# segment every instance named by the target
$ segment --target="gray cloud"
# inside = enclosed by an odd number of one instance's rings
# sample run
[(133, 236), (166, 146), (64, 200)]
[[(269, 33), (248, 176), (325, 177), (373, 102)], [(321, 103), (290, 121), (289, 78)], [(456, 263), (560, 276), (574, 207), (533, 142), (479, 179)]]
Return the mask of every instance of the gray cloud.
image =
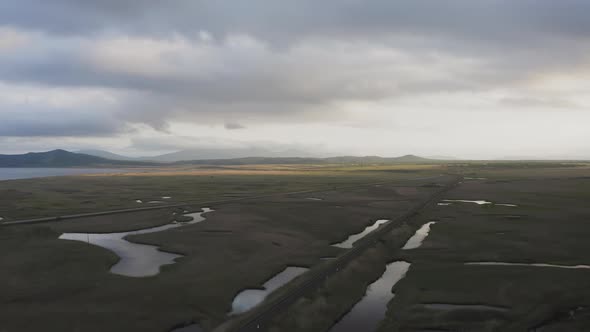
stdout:
[(415, 34), (441, 34), (459, 36), (463, 39), (476, 39), (487, 38), (486, 42), (526, 39), (534, 35), (538, 39), (557, 34), (586, 36), (590, 28), (586, 15), (590, 7), (590, 3), (583, 0), (554, 1), (550, 0), (487, 0), (479, 1), (461, 0), (435, 1), (423, 0), (401, 1), (375, 0), (370, 1), (348, 0), (329, 0), (323, 1), (303, 0), (289, 3), (266, 0), (239, 2), (225, 0), (209, 1), (176, 0), (164, 3), (156, 0), (105, 0), (101, 1), (83, 0), (55, 0), (47, 3), (32, 0), (4, 1), (0, 4), (0, 20), (11, 25), (34, 28), (61, 34), (90, 34), (106, 30), (119, 30), (141, 34), (169, 34), (178, 32), (189, 35), (204, 29), (219, 35), (238, 32), (279, 40), (303, 38), (312, 35), (361, 35), (397, 32)]
[(10, 110), (3, 109), (0, 113), (0, 136), (9, 137), (53, 137), (76, 136), (109, 136), (119, 134), (130, 131), (122, 122), (98, 112), (91, 113), (59, 109), (45, 109), (41, 110), (33, 108), (18, 108), (20, 109)]
[[(412, 90), (422, 91), (456, 87), (464, 89), (481, 88), (481, 80), (506, 81), (548, 66), (560, 67), (586, 61), (587, 43), (590, 32), (590, 22), (586, 18), (590, 3), (582, 0), (553, 1), (549, 0), (488, 0), (480, 1), (458, 0), (444, 1), (331, 0), (319, 2), (308, 0), (289, 3), (261, 0), (244, 2), (179, 0), (164, 4), (159, 1), (124, 0), (120, 1), (60, 0), (42, 3), (32, 0), (5, 1), (0, 4), (0, 20), (13, 27), (47, 32), (45, 47), (38, 48), (43, 58), (15, 53), (13, 57), (0, 57), (0, 61), (7, 64), (0, 73), (2, 80), (40, 82), (45, 84), (80, 85), (94, 85), (196, 95), (202, 99), (227, 101), (286, 100), (321, 102), (327, 99), (350, 98), (374, 98)], [(356, 47), (377, 46), (402, 49), (412, 56), (427, 55), (419, 60), (428, 65), (428, 54), (444, 54), (467, 58), (483, 59), (492, 70), (469, 73), (477, 83), (451, 77), (423, 82), (403, 77), (396, 82), (396, 91), (374, 87), (350, 87), (350, 82), (360, 79), (373, 80), (375, 75), (368, 76), (358, 72), (359, 66), (372, 66), (372, 58), (363, 63), (338, 63), (338, 58), (355, 57), (353, 49), (338, 49), (329, 43), (334, 40), (349, 43)], [(88, 60), (88, 50), (97, 38), (119, 35), (159, 40), (165, 43), (181, 36), (184, 43), (195, 43), (201, 40), (204, 30), (215, 39), (204, 56), (221, 57), (208, 77), (198, 75), (203, 65), (200, 58), (187, 49), (165, 50), (159, 57), (185, 70), (175, 75), (147, 76), (136, 72), (106, 71)], [(305, 41), (325, 46), (333, 54), (324, 54), (325, 60), (333, 57), (336, 63), (315, 87), (303, 91), (296, 75), (311, 77), (319, 69), (309, 65), (318, 60), (313, 54), (293, 54), (292, 46)], [(248, 50), (222, 43), (230, 35), (250, 36), (268, 45), (253, 45), (264, 49)], [(384, 63), (375, 63), (371, 71), (376, 72)], [(67, 38), (55, 43), (55, 35)], [(319, 62), (318, 67), (331, 64)]]
[(138, 124), (146, 124), (160, 131), (172, 133), (173, 121), (214, 126), (232, 137), (252, 131), (229, 130), (268, 124), (320, 123), (356, 127), (386, 126), (378, 116), (412, 109), (431, 110), (468, 109), (472, 112), (494, 109), (546, 109), (556, 111), (585, 109), (584, 91), (543, 85), (550, 79), (566, 77), (574, 81), (588, 74), (590, 45), (590, 2), (583, 0), (492, 0), (406, 1), (372, 0), (281, 1), (267, 0), (240, 1), (76, 0), (7, 0), (0, 3), (0, 87), (28, 87), (24, 92), (0, 92), (0, 136), (117, 136)]
[(232, 121), (224, 123), (224, 127), (225, 129), (230, 130), (242, 129), (246, 128), (245, 126), (241, 124), (236, 122), (230, 122)]
[(528, 98), (524, 97), (514, 98), (507, 97), (500, 100), (500, 105), (512, 107), (523, 108), (533, 108), (556, 109), (578, 109), (580, 106), (572, 102), (566, 100), (546, 98)]

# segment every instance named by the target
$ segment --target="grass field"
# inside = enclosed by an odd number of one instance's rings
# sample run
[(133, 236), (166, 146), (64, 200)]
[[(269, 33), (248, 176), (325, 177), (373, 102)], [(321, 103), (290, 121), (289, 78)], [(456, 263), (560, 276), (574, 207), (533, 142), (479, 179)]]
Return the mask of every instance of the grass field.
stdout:
[[(293, 165), (254, 165), (248, 166), (205, 168), (176, 168), (127, 173), (106, 176), (101, 175), (54, 177), (20, 180), (0, 181), (0, 214), (6, 221), (27, 218), (33, 218), (136, 207), (150, 206), (149, 201), (162, 201), (161, 197), (166, 196), (172, 197), (164, 202), (170, 204), (187, 201), (194, 202), (229, 199), (275, 193), (327, 189), (337, 186), (346, 186), (424, 176), (437, 174), (445, 169), (441, 166), (428, 165), (382, 166), (367, 166), (301, 165), (297, 167)], [(137, 203), (138, 198), (143, 204)]]
[[(377, 219), (394, 218), (425, 198), (438, 187), (430, 184), (447, 181), (449, 177), (439, 175), (441, 171), (409, 167), (404, 170), (344, 170), (327, 174), (306, 171), (299, 174), (192, 176), (161, 176), (70, 177), (5, 182), (2, 186), (34, 195), (45, 204), (36, 211), (72, 212), (69, 207), (92, 196), (96, 207), (120, 207), (121, 196), (133, 201), (139, 194), (157, 190), (154, 196), (169, 195), (177, 199), (214, 200), (236, 192), (253, 196), (267, 193), (319, 190), (312, 195), (322, 201), (308, 200), (309, 194), (276, 195), (207, 205), (216, 211), (207, 214), (207, 220), (201, 223), (157, 233), (131, 236), (133, 242), (156, 244), (164, 250), (186, 255), (175, 264), (164, 266), (161, 273), (155, 277), (131, 278), (110, 274), (109, 269), (119, 259), (110, 251), (80, 242), (56, 239), (63, 232), (109, 232), (142, 228), (172, 222), (174, 209), (137, 212), (32, 225), (7, 226), (0, 228), (0, 250), (8, 254), (0, 257), (0, 269), (11, 272), (0, 275), (3, 315), (3, 329), (10, 332), (46, 329), (58, 331), (167, 331), (177, 325), (196, 320), (208, 330), (226, 320), (234, 296), (242, 289), (257, 287), (287, 265), (310, 266), (321, 263), (320, 257), (333, 256), (344, 250), (329, 245), (357, 232)], [(37, 201), (2, 198), (15, 205), (34, 207)], [(188, 210), (195, 211), (205, 206), (188, 204)], [(14, 210), (3, 206), (7, 215), (19, 215)], [(169, 193), (174, 187), (177, 193)]]
[[(398, 249), (410, 235), (402, 226), (389, 236), (394, 239), (375, 248), (371, 254), (352, 263), (342, 272), (334, 275), (316, 292), (309, 294), (276, 319), (270, 331), (326, 331), (358, 301), (364, 292), (364, 287), (379, 277), (388, 261), (405, 260), (412, 264), (408, 273), (394, 288), (395, 298), (389, 303), (387, 317), (378, 331), (584, 331), (590, 329), (590, 270), (527, 266), (486, 266), (464, 265), (468, 262), (544, 263), (569, 266), (590, 265), (590, 243), (586, 240), (590, 235), (590, 209), (588, 202), (590, 195), (590, 171), (585, 167), (525, 167), (526, 165), (495, 165), (491, 167), (474, 164), (461, 167), (463, 175), (474, 179), (465, 181), (446, 195), (445, 199), (481, 200), (516, 205), (510, 206), (489, 204), (457, 203), (431, 208), (404, 226), (414, 231), (428, 221), (437, 221), (423, 245), (418, 249), (403, 251)], [(427, 305), (436, 304), (496, 306), (507, 310), (488, 310), (476, 308), (433, 309)]]
[[(464, 262), (489, 262), (544, 263), (562, 265), (589, 265), (590, 209), (587, 202), (590, 197), (590, 178), (583, 172), (576, 174), (574, 170), (570, 176), (558, 178), (552, 173), (550, 177), (526, 178), (521, 179), (468, 181), (449, 194), (449, 198), (474, 198), (516, 204), (516, 207), (467, 204), (440, 206), (425, 218), (441, 221), (434, 226), (424, 246), (401, 256), (414, 263), (407, 277), (398, 284), (396, 290), (397, 295), (390, 308), (390, 319), (382, 331), (408, 330), (430, 328), (502, 331), (522, 331), (538, 327), (548, 330), (548, 325), (569, 324), (563, 331), (582, 331), (590, 327), (586, 309), (590, 303), (590, 270), (518, 266), (465, 266)], [(507, 313), (462, 311), (434, 312), (422, 309), (420, 303), (469, 303), (498, 305), (508, 308)], [(487, 176), (497, 176), (481, 172)]]
[[(408, 274), (397, 286), (381, 331), (414, 331), (427, 329), (453, 331), (521, 331), (540, 326), (542, 331), (583, 330), (589, 326), (587, 307), (590, 308), (590, 270), (508, 266), (470, 266), (463, 263), (485, 261), (559, 264), (563, 265), (590, 264), (589, 219), (590, 169), (585, 165), (547, 164), (545, 168), (534, 165), (499, 164), (491, 166), (474, 163), (464, 165), (344, 166), (238, 166), (239, 174), (228, 174), (225, 168), (218, 173), (192, 174), (131, 174), (116, 176), (82, 176), (0, 182), (0, 214), (15, 219), (136, 206), (135, 199), (149, 200), (172, 195), (171, 202), (192, 201), (186, 208), (194, 212), (205, 206), (197, 202), (216, 201), (204, 222), (162, 232), (130, 236), (132, 242), (158, 245), (164, 250), (186, 255), (175, 264), (166, 266), (158, 276), (139, 278), (122, 277), (108, 272), (119, 258), (108, 250), (79, 242), (56, 239), (63, 232), (111, 232), (143, 228), (172, 222), (183, 209), (165, 209), (77, 219), (34, 225), (5, 226), (0, 228), (0, 266), (0, 305), (4, 311), (0, 331), (15, 332), (36, 330), (67, 331), (165, 331), (193, 321), (210, 330), (227, 319), (233, 297), (243, 288), (255, 288), (289, 265), (312, 267), (323, 262), (320, 258), (341, 254), (344, 250), (330, 246), (379, 219), (392, 219), (424, 200), (451, 177), (440, 174), (455, 172), (472, 178), (447, 194), (446, 199), (483, 199), (518, 207), (458, 204), (428, 208), (417, 217), (397, 227), (380, 242), (293, 306), (276, 318), (271, 331), (326, 331), (361, 298), (367, 285), (379, 278), (388, 262), (402, 259), (412, 263)], [(435, 312), (422, 306), (426, 303), (483, 304), (508, 308), (505, 312), (477, 312), (461, 310)], [(408, 251), (398, 250), (418, 227), (429, 220), (438, 220), (422, 247)], [(314, 193), (278, 194), (316, 189)], [(238, 197), (253, 197), (237, 201), (226, 200)]]

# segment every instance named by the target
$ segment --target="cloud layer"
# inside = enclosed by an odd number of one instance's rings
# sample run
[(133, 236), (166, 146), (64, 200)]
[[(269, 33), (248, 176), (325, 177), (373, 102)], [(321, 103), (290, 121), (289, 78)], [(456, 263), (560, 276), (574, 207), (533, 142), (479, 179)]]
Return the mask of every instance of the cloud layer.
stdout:
[[(206, 131), (221, 140), (272, 141), (287, 144), (332, 145), (340, 151), (357, 144), (351, 134), (364, 127), (361, 136), (384, 130), (387, 142), (411, 135), (416, 153), (492, 156), (532, 148), (546, 132), (543, 119), (554, 118), (564, 126), (585, 121), (589, 88), (585, 83), (590, 76), (590, 20), (586, 20), (590, 2), (579, 0), (552, 1), (544, 0), (425, 1), (344, 0), (281, 2), (261, 0), (243, 2), (178, 0), (166, 3), (154, 0), (56, 1), (10, 0), (0, 4), (0, 137), (96, 137), (96, 146), (106, 137), (118, 137), (121, 146), (132, 145), (133, 139), (154, 129), (165, 135), (184, 136)], [(527, 129), (520, 146), (510, 149), (496, 147), (484, 152), (450, 138), (463, 118), (471, 117), (473, 113), (483, 118), (490, 114), (506, 119), (532, 116), (531, 126), (507, 125), (498, 120), (479, 123), (479, 132), (491, 132), (478, 143), (494, 144), (493, 132)], [(582, 143), (558, 140), (548, 148), (553, 152), (563, 149), (590, 154)], [(390, 155), (407, 150), (404, 146), (384, 143), (373, 152)], [(316, 133), (297, 134), (296, 127), (319, 128)], [(445, 146), (427, 145), (436, 140)], [(276, 136), (261, 137), (263, 131)]]

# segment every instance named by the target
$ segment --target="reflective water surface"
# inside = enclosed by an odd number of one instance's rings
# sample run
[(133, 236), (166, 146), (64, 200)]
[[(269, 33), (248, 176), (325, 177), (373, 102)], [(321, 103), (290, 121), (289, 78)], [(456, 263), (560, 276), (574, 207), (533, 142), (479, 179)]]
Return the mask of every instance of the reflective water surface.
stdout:
[(499, 262), (469, 262), (464, 265), (470, 265), (493, 266), (518, 266), (541, 267), (550, 267), (554, 268), (573, 269), (590, 269), (590, 265), (561, 265), (541, 263), (521, 263)]
[(402, 248), (403, 250), (414, 249), (420, 247), (425, 238), (428, 236), (430, 229), (431, 225), (437, 223), (434, 221), (432, 221), (425, 224), (419, 229), (416, 232), (406, 243)]
[(126, 169), (92, 168), (44, 168), (40, 167), (28, 168), (24, 167), (14, 168), (10, 168), (0, 167), (0, 180), (5, 180), (22, 179), (43, 177), (56, 176), (78, 175), (89, 174), (105, 174), (124, 173), (130, 171)]
[(444, 202), (448, 202), (453, 203), (453, 202), (466, 203), (474, 203), (480, 205), (491, 204), (493, 203), (488, 201), (482, 200), (452, 200), (446, 199), (442, 201)]
[(176, 254), (159, 251), (157, 246), (133, 243), (125, 239), (126, 235), (142, 234), (158, 232), (166, 230), (200, 222), (206, 219), (202, 215), (213, 210), (204, 207), (202, 212), (188, 214), (184, 215), (194, 219), (184, 223), (173, 223), (160, 226), (133, 231), (114, 233), (64, 233), (60, 235), (59, 239), (80, 241), (105, 248), (112, 251), (121, 258), (115, 265), (111, 267), (110, 272), (116, 274), (132, 277), (141, 277), (152, 276), (158, 274), (161, 266), (174, 263), (175, 259), (183, 256)]
[(231, 315), (239, 314), (248, 311), (264, 301), (267, 296), (274, 291), (308, 270), (307, 268), (299, 267), (288, 267), (264, 283), (263, 289), (247, 289), (240, 292), (234, 299), (232, 303), (232, 310), (230, 314)]
[(454, 200), (446, 199), (439, 203), (437, 204), (443, 206), (447, 205), (451, 205), (453, 203), (472, 203), (480, 205), (490, 205), (499, 206), (511, 207), (515, 207), (519, 206), (515, 204), (501, 203), (494, 203), (489, 201), (483, 200)]
[(353, 307), (351, 311), (347, 314), (328, 331), (333, 332), (355, 332), (359, 331), (368, 332), (375, 331), (381, 322), (385, 317), (388, 303), (394, 296), (392, 289), (395, 284), (404, 277), (410, 267), (410, 263), (403, 261), (397, 261), (387, 265), (386, 270), (380, 278), (372, 284), (368, 286), (364, 297)]
[(376, 229), (381, 225), (389, 221), (390, 220), (380, 219), (375, 222), (375, 223), (371, 225), (366, 227), (362, 232), (349, 236), (345, 241), (335, 244), (331, 245), (336, 247), (348, 249), (352, 248), (354, 243)]
[(507, 308), (496, 306), (487, 305), (479, 304), (458, 304), (436, 303), (429, 303), (427, 304), (423, 304), (422, 306), (427, 309), (445, 311), (458, 310), (462, 310), (493, 311), (503, 311), (501, 312), (507, 311)]

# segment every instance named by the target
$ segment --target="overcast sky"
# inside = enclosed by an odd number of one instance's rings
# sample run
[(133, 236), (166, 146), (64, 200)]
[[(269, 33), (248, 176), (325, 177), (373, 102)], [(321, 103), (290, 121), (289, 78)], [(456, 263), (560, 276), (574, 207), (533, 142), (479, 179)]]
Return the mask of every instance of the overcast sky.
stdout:
[(540, 157), (565, 158), (590, 158), (590, 1), (582, 0), (409, 0), (405, 1), (383, 0), (231, 0), (46, 0), (0, 0), (0, 153), (16, 153), (60, 148), (71, 149), (97, 148), (134, 155), (149, 155), (189, 148), (213, 148), (260, 147), (274, 150), (295, 149), (321, 154), (454, 156), (463, 158)]

